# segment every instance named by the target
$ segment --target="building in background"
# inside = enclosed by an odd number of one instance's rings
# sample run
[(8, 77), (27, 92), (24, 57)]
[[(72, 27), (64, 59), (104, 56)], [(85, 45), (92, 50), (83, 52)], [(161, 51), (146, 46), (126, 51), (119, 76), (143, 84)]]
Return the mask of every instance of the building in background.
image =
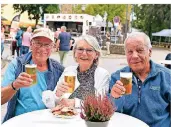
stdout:
[(61, 4), (60, 7), (60, 11), (61, 9), (60, 13), (65, 14), (72, 14), (73, 12), (73, 8), (74, 4)]
[(56, 31), (56, 29), (61, 27), (62, 26), (66, 26), (69, 31), (67, 31), (72, 33), (70, 34), (75, 34), (77, 37), (77, 35), (86, 34), (87, 31), (89, 31), (89, 28), (94, 25), (95, 20), (95, 16), (90, 15), (86, 14), (44, 14), (44, 27), (46, 27), (47, 23), (49, 27), (52, 31)]
[[(11, 25), (11, 22), (14, 17), (19, 14), (19, 12), (15, 12), (14, 7), (13, 9), (13, 4), (2, 4), (1, 7), (1, 17), (5, 18), (7, 20), (3, 20), (1, 19), (2, 24), (7, 26)], [(29, 13), (25, 12), (21, 14), (20, 19), (20, 27), (22, 27), (35, 26), (35, 20), (31, 20), (28, 18), (28, 14)], [(42, 24), (40, 20), (38, 24)]]

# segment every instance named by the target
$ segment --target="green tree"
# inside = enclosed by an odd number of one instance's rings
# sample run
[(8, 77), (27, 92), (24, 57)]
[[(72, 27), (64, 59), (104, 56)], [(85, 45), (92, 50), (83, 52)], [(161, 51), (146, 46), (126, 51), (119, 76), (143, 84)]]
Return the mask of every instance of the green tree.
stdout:
[(154, 4), (152, 5), (144, 4), (142, 5), (135, 5), (135, 10), (134, 8), (135, 15), (137, 18), (134, 22), (133, 26), (137, 28), (142, 30), (143, 31), (151, 37), (151, 35), (154, 31), (155, 32), (159, 31), (163, 29), (167, 29), (171, 27), (170, 24), (171, 20), (170, 22), (171, 11), (170, 13), (171, 5), (167, 4)]
[(76, 6), (72, 8), (73, 12), (73, 13), (78, 14), (82, 14), (83, 13), (82, 9), (82, 5), (80, 4), (78, 5), (76, 5)]
[(76, 7), (72, 9), (74, 9), (74, 13), (84, 13), (96, 16), (98, 14), (102, 16), (103, 18), (105, 11), (106, 11), (108, 15), (107, 17), (107, 21), (109, 21), (113, 22), (113, 17), (118, 16), (120, 16), (121, 20), (124, 21), (126, 17), (125, 13), (126, 11), (126, 6), (123, 4), (88, 4), (90, 5), (86, 5), (85, 12), (83, 12), (81, 7), (83, 6), (79, 5), (75, 6)]
[(20, 14), (25, 13), (23, 12), (28, 12), (29, 19), (33, 20), (31, 19), (34, 19), (35, 21), (36, 26), (41, 16), (43, 17), (43, 14), (46, 13), (59, 13), (59, 9), (58, 5), (52, 4), (14, 4), (13, 7), (16, 12), (20, 12)]

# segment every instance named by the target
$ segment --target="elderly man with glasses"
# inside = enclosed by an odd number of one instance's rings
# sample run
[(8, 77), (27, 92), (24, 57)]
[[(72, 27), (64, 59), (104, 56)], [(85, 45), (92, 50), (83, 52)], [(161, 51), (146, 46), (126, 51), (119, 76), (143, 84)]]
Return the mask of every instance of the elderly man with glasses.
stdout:
[[(32, 51), (24, 55), (25, 56), (18, 57), (11, 62), (8, 67), (4, 76), (3, 80), (1, 84), (1, 104), (8, 102), (7, 112), (3, 122), (13, 117), (24, 113), (29, 112), (36, 110), (45, 109), (46, 107), (42, 101), (42, 92), (46, 90), (54, 90), (55, 87), (64, 69), (64, 67), (54, 60), (49, 58), (50, 55), (52, 50), (54, 39), (52, 32), (49, 29), (45, 28), (39, 28), (34, 31), (32, 36), (31, 39), (31, 47)], [(25, 66), (27, 64), (35, 64), (37, 65), (37, 69), (36, 73), (37, 77), (37, 82), (35, 85), (31, 85), (33, 81), (31, 77), (28, 73), (24, 72)]]

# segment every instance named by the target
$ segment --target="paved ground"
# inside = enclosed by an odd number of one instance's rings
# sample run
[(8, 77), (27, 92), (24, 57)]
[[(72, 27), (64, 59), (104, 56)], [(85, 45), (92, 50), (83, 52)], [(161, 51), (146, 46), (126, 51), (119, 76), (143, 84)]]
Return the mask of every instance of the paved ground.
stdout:
[[(103, 51), (102, 54), (103, 54), (100, 61), (100, 66), (106, 69), (111, 73), (127, 65), (126, 59), (127, 58), (123, 55), (112, 54), (107, 56), (105, 55), (106, 51)], [(6, 44), (5, 46), (5, 50), (3, 54), (3, 58), (7, 60), (3, 61), (5, 60), (1, 60), (1, 81), (3, 78), (4, 73), (9, 61), (9, 60), (13, 59), (11, 57), (10, 48), (9, 44)], [(156, 62), (159, 63), (160, 60), (164, 60), (166, 55), (170, 52), (171, 52), (169, 49), (159, 48), (155, 48), (154, 47), (153, 52), (151, 59)], [(72, 52), (70, 52), (65, 64), (65, 66), (74, 65), (76, 65), (75, 61), (74, 61), (72, 56)], [(5, 104), (1, 106), (1, 119), (3, 118), (6, 111), (6, 104)], [(53, 52), (51, 56), (51, 58), (55, 59), (59, 61), (59, 56), (57, 52)]]

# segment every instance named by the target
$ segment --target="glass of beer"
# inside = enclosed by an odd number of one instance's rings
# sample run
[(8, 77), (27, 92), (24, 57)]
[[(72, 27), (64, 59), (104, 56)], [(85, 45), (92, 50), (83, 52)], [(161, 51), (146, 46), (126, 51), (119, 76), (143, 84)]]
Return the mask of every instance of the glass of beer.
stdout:
[(126, 89), (125, 94), (131, 94), (132, 92), (132, 72), (120, 72), (120, 80), (123, 84), (123, 85), (125, 88)]
[(32, 79), (33, 80), (32, 85), (37, 84), (37, 78), (36, 74), (37, 66), (36, 64), (27, 64), (26, 63), (25, 68), (26, 73), (30, 75)]
[(67, 92), (72, 93), (73, 93), (73, 92), (75, 88), (75, 81), (76, 77), (74, 73), (70, 72), (66, 73), (68, 74), (65, 74), (64, 78), (65, 82), (67, 82), (69, 86), (69, 91)]

